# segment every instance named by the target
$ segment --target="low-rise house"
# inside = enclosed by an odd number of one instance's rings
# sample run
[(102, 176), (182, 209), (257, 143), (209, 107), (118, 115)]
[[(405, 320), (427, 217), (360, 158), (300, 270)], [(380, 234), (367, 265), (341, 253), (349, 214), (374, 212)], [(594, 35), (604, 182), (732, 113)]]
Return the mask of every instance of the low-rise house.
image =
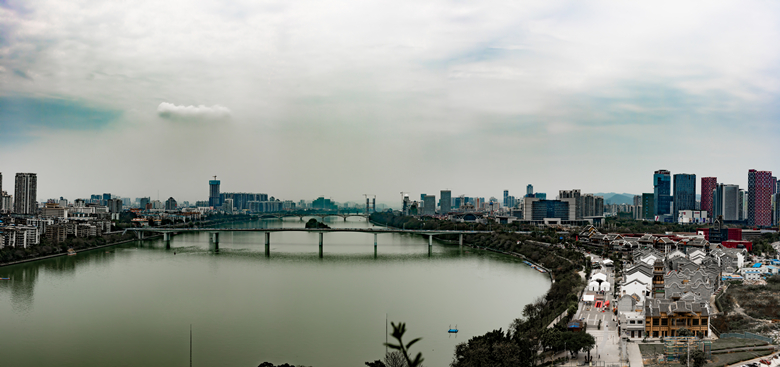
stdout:
[(763, 279), (765, 275), (760, 269), (756, 268), (742, 268), (744, 269), (740, 269), (740, 273), (744, 279), (745, 280), (752, 280), (750, 281)]
[(618, 319), (620, 320), (618, 330), (619, 335), (633, 339), (644, 337), (645, 329), (645, 323), (646, 319), (643, 312), (630, 311), (632, 312), (628, 312), (620, 313)]
[(648, 299), (645, 309), (645, 331), (649, 337), (654, 338), (677, 336), (677, 331), (682, 328), (692, 331), (697, 335), (703, 337), (709, 337), (709, 324), (710, 318), (709, 302), (689, 294), (677, 301), (666, 299)]
[(620, 288), (622, 296), (629, 296), (636, 295), (638, 302), (643, 302), (648, 296), (650, 292), (650, 283), (645, 283), (637, 279), (634, 279), (630, 281), (622, 284)]
[(629, 282), (633, 280), (638, 280), (643, 283), (647, 284), (651, 284), (653, 277), (653, 270), (652, 266), (647, 264), (648, 263), (640, 262), (628, 268), (624, 272), (624, 282)]

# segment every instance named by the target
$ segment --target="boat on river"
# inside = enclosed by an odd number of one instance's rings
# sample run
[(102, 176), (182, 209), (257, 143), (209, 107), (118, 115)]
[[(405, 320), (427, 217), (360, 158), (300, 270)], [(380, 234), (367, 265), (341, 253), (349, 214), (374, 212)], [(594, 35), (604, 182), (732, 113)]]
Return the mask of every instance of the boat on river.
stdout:
[(524, 260), (524, 263), (528, 265), (534, 269), (542, 273), (546, 273), (546, 270), (545, 270), (538, 266), (526, 260)]
[(68, 252), (67, 250), (69, 256), (76, 255), (75, 249), (74, 251), (71, 247), (69, 250), (68, 248)]

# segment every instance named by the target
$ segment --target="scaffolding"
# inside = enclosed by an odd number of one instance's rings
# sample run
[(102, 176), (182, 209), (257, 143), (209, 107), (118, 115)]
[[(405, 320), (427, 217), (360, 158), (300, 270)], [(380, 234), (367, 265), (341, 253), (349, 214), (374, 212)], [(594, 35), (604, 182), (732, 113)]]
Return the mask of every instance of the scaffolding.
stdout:
[(664, 340), (664, 356), (663, 358), (665, 362), (671, 362), (679, 359), (681, 355), (685, 355), (688, 351), (692, 352), (696, 350), (700, 350), (704, 352), (707, 359), (711, 359), (712, 348), (710, 340), (702, 340), (694, 336), (689, 337), (666, 337)]

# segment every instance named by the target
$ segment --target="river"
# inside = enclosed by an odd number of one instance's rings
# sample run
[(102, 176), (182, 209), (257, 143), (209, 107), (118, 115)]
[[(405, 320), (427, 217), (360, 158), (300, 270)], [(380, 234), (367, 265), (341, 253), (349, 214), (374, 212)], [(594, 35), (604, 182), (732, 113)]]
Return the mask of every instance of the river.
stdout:
[[(272, 232), (270, 257), (265, 256), (262, 232), (222, 232), (218, 254), (210, 249), (207, 232), (174, 235), (169, 250), (161, 239), (136, 242), (67, 256), (0, 268), (0, 287), (0, 366), (189, 366), (190, 324), (193, 332), (192, 351), (193, 366), (254, 367), (265, 361), (319, 367), (364, 366), (364, 362), (383, 358), (386, 320), (407, 322), (406, 340), (423, 337), (411, 350), (423, 353), (426, 367), (447, 366), (452, 360), (456, 344), (498, 328), (506, 329), (513, 319), (520, 316), (524, 306), (549, 290), (550, 278), (526, 266), (519, 259), (469, 248), (435, 242), (429, 255), (427, 238), (406, 234), (379, 234), (376, 254), (371, 233), (325, 233), (323, 257), (318, 256), (318, 234), (302, 232)], [(304, 223), (298, 219), (264, 220), (233, 225), (237, 227), (303, 227)], [(332, 227), (370, 227), (362, 218), (325, 220)], [(461, 329), (457, 335), (447, 334), (449, 326)]]

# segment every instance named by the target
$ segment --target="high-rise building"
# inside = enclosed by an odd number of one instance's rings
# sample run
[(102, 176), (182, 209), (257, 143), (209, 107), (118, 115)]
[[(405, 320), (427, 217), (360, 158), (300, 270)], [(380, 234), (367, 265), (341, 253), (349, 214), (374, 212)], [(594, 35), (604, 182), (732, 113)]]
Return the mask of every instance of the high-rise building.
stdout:
[(533, 186), (530, 184), (527, 185), (527, 190), (526, 197), (532, 197), (533, 193), (534, 194), (533, 190)]
[(749, 226), (771, 226), (771, 191), (772, 193), (771, 171), (759, 171), (752, 169), (748, 172), (748, 210), (747, 220)]
[(509, 206), (508, 202), (509, 190), (504, 190), (503, 193), (503, 205), (504, 207), (508, 207)]
[(713, 192), (717, 185), (717, 177), (701, 177), (701, 199), (700, 210), (708, 212), (709, 218), (716, 218), (712, 207), (713, 203)]
[[(0, 195), (4, 194), (3, 193), (2, 186), (2, 172), (0, 172)], [(2, 204), (0, 201), (0, 210), (3, 210), (4, 208), (3, 209)]]
[(122, 199), (118, 198), (114, 198), (116, 199), (109, 199), (107, 204), (110, 213), (119, 213), (122, 211), (123, 203)]
[(673, 215), (674, 220), (676, 221), (680, 210), (695, 210), (696, 200), (696, 174), (686, 174), (682, 173), (674, 175), (674, 189), (673, 202), (674, 206)]
[(0, 193), (0, 212), (10, 212), (13, 208), (12, 196), (7, 194), (7, 192), (3, 191), (1, 192)]
[(604, 198), (601, 196), (596, 196), (595, 199), (595, 208), (594, 215), (597, 216), (603, 216), (604, 214)]
[(747, 217), (747, 196), (748, 196), (745, 190), (740, 188), (739, 193), (739, 208), (738, 212), (740, 221), (745, 221)]
[(712, 201), (712, 212), (707, 215), (716, 218), (720, 215), (722, 216), (724, 221), (738, 221), (740, 216), (739, 213), (740, 205), (739, 201), (740, 191), (738, 185), (724, 184), (718, 184), (714, 191)]
[(575, 199), (574, 202), (575, 207), (574, 209), (575, 217), (569, 220), (577, 220), (582, 219), (583, 214), (582, 207), (582, 202), (581, 191), (578, 189), (571, 190), (559, 190), (559, 199), (567, 199), (571, 198)]
[(31, 215), (37, 214), (38, 207), (37, 204), (37, 175), (34, 173), (17, 173), (15, 179), (15, 192), (14, 211), (16, 214)]
[(655, 203), (654, 197), (654, 193), (642, 193), (642, 218), (650, 220), (654, 219), (655, 213), (654, 203)]
[(249, 202), (254, 201), (261, 201), (259, 202), (269, 201), (268, 195), (263, 193), (230, 193), (227, 192), (219, 194), (219, 202), (224, 203), (226, 199), (233, 199), (233, 209), (237, 211), (244, 210), (249, 210)]
[(170, 198), (166, 200), (165, 205), (165, 210), (168, 211), (176, 210), (177, 208), (177, 204), (176, 200), (172, 197), (168, 197)]
[(432, 216), (435, 215), (435, 210), (436, 206), (435, 195), (425, 195), (423, 202), (424, 202), (423, 211), (423, 215), (428, 215)]
[[(449, 213), (451, 210), (452, 199), (451, 198), (451, 191), (449, 190), (441, 190), (440, 193), (440, 210), (441, 214), (445, 215)], [(505, 191), (506, 195), (507, 191)]]
[(666, 215), (671, 214), (671, 205), (672, 201), (671, 190), (671, 176), (669, 170), (656, 170), (653, 177), (654, 193), (654, 203), (655, 215)]
[(112, 199), (112, 195), (109, 193), (105, 193), (102, 195), (101, 204), (101, 205), (108, 206), (108, 201)]
[(151, 201), (149, 197), (139, 198), (139, 206), (141, 210), (144, 210), (151, 209), (150, 205)]
[(222, 205), (220, 194), (220, 181), (216, 180), (216, 176), (214, 176), (214, 180), (209, 180), (209, 206), (214, 207), (214, 208), (218, 207)]

